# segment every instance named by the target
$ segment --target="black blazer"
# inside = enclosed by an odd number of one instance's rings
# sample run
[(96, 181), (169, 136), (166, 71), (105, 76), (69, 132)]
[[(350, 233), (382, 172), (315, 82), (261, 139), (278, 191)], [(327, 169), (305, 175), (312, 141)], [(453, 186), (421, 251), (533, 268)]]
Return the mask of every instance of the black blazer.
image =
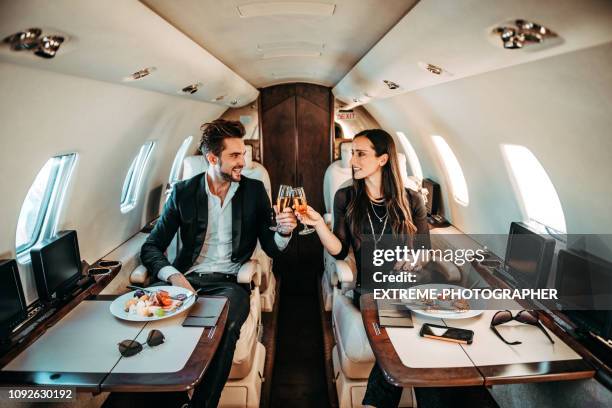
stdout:
[[(182, 247), (172, 266), (184, 273), (193, 265), (203, 246), (208, 224), (208, 204), (205, 184), (206, 180), (206, 172), (175, 184), (171, 195), (166, 203), (163, 211), (154, 228), (141, 249), (141, 261), (152, 275), (156, 276), (161, 268), (171, 265), (164, 253), (179, 228)], [(259, 239), (262, 247), (268, 256), (275, 257), (281, 253), (274, 240), (274, 232), (268, 229), (271, 224), (270, 212), (271, 208), (268, 197), (262, 182), (242, 176), (237, 190), (232, 200), (232, 262), (243, 264), (250, 259)]]

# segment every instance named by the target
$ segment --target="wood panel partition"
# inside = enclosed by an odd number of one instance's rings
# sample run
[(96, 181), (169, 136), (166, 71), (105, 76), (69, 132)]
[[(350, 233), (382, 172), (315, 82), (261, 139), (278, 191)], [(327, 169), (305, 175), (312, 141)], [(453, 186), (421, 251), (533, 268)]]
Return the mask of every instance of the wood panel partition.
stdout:
[[(323, 186), (323, 179), (325, 171), (331, 162), (332, 152), (332, 136), (333, 96), (330, 88), (312, 84), (297, 83), (278, 85), (262, 89), (260, 96), (261, 141), (262, 145), (262, 161), (269, 173), (272, 185), (272, 193), (275, 198), (280, 184), (304, 187), (309, 204), (320, 213), (324, 213)], [(322, 272), (322, 248), (316, 234), (300, 237), (296, 232), (284, 259), (276, 263), (284, 270), (292, 270), (291, 276), (284, 277), (285, 290), (289, 292), (315, 294), (312, 282), (313, 274)], [(276, 273), (281, 268), (275, 268)]]

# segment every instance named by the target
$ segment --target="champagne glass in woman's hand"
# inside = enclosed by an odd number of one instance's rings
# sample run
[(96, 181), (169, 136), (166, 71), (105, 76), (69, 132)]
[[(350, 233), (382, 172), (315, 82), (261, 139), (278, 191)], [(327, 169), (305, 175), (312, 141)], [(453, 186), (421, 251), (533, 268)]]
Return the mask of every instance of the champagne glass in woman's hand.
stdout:
[[(312, 208), (307, 205), (306, 195), (304, 191), (303, 187), (295, 187), (293, 191), (294, 210), (296, 211), (296, 215), (301, 221), (303, 217), (304, 218), (308, 218), (309, 209), (316, 213)], [(308, 224), (303, 222), (305, 228), (298, 233), (301, 235), (306, 235), (315, 232), (315, 229), (308, 227)], [(320, 219), (320, 215), (316, 214)]]

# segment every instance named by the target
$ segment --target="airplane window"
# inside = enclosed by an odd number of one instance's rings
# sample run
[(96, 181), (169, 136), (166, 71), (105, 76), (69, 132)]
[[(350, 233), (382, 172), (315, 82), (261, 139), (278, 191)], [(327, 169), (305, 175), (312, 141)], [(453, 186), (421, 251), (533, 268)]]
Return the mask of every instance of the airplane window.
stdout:
[(423, 180), (423, 174), (421, 165), (416, 152), (404, 133), (398, 130), (396, 133), (404, 151), (407, 157), (409, 165), (411, 169), (413, 175), (417, 177), (419, 180)]
[(182, 164), (188, 149), (194, 137), (190, 136), (184, 140), (182, 144), (178, 150), (173, 162), (169, 178), (169, 183), (173, 184), (178, 181), (179, 181)]
[(39, 172), (30, 188), (22, 205), (18, 221), (16, 233), (16, 252), (18, 256), (25, 253), (33, 246), (39, 242), (55, 234), (63, 199), (76, 159), (76, 153), (51, 157)]
[(450, 147), (445, 140), (440, 136), (434, 135), (432, 138), (440, 155), (448, 177), (450, 180), (451, 189), (455, 200), (461, 205), (466, 206), (469, 204), (469, 198), (467, 184), (461, 167), (455, 155)]
[(135, 207), (137, 200), (138, 194), (147, 162), (150, 157), (155, 145), (155, 141), (149, 141), (140, 148), (139, 152), (132, 162), (129, 169), (124, 182), (121, 196), (120, 209), (122, 213), (127, 213)]
[(525, 211), (528, 219), (552, 228), (562, 233), (566, 233), (566, 223), (561, 203), (555, 188), (544, 168), (536, 157), (528, 148), (518, 145), (502, 145), (502, 150), (520, 194)]

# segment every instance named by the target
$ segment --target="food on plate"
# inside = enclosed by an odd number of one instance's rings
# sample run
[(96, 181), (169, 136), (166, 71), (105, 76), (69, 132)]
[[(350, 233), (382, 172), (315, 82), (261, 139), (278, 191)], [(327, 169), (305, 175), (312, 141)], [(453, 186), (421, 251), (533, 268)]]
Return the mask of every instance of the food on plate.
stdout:
[(144, 317), (161, 317), (174, 312), (181, 306), (187, 297), (185, 297), (181, 300), (173, 299), (168, 292), (164, 290), (150, 291), (138, 290), (134, 292), (134, 296), (125, 302), (124, 309), (125, 313), (133, 314)]

